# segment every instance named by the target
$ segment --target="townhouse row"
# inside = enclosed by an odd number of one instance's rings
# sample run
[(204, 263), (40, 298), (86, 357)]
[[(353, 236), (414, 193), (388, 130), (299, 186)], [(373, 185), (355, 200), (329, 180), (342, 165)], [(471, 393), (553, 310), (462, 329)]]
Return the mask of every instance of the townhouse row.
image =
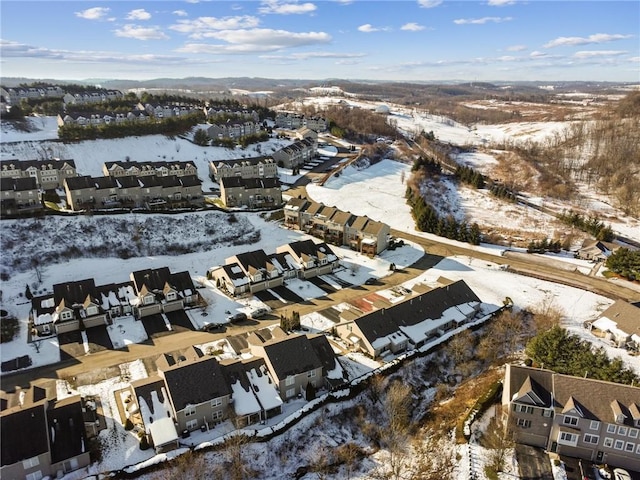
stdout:
[(31, 298), (32, 307), (29, 318), (30, 325), (40, 335), (58, 334), (98, 326), (111, 324), (114, 318), (126, 315), (132, 315), (141, 318), (151, 315), (179, 310), (197, 304), (199, 296), (188, 271), (173, 273), (166, 267), (131, 272), (129, 281), (113, 284), (97, 285), (92, 278), (62, 283), (53, 285), (53, 292), (48, 294)]
[(248, 293), (253, 293), (283, 285), (287, 279), (299, 278), (306, 279), (330, 273), (340, 266), (338, 257), (326, 243), (315, 243), (312, 239), (293, 242), (277, 247), (275, 253), (268, 254), (261, 250), (257, 250), (234, 255), (225, 259), (225, 265), (211, 267), (207, 273), (207, 277), (214, 282), (217, 288), (232, 296), (236, 296)]
[(374, 256), (385, 250), (389, 246), (390, 228), (387, 224), (375, 221), (365, 216), (359, 216), (316, 202), (300, 198), (291, 198), (284, 207), (284, 226), (296, 229), (335, 245), (347, 246), (366, 255)]
[(508, 431), (516, 442), (539, 447), (561, 455), (583, 459), (591, 462), (640, 471), (640, 388), (587, 378), (564, 375), (547, 370), (516, 365), (507, 365), (502, 396), (502, 414)]

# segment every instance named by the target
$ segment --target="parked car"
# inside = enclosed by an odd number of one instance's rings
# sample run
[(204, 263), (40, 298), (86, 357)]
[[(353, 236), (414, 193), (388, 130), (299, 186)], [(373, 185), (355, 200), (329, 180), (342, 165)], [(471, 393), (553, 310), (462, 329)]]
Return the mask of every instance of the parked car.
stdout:
[(235, 323), (243, 321), (247, 321), (248, 317), (245, 313), (241, 312), (235, 314), (228, 317), (229, 322)]
[(203, 326), (201, 330), (206, 332), (215, 333), (224, 332), (226, 329), (225, 324), (211, 323)]
[(377, 279), (374, 277), (370, 277), (366, 279), (364, 283), (367, 285), (373, 285), (377, 284)]
[(260, 307), (255, 309), (251, 312), (251, 318), (257, 319), (269, 314), (269, 309)]
[(615, 468), (614, 470), (613, 468), (614, 479), (617, 480), (631, 480), (631, 477), (629, 472), (624, 469), (620, 468)]

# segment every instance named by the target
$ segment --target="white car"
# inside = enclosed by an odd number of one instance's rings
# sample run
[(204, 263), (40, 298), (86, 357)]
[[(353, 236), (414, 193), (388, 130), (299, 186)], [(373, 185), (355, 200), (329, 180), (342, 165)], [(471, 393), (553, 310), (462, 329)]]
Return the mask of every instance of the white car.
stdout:
[(614, 478), (616, 480), (631, 480), (631, 476), (630, 476), (629, 472), (621, 468), (616, 468), (613, 470)]

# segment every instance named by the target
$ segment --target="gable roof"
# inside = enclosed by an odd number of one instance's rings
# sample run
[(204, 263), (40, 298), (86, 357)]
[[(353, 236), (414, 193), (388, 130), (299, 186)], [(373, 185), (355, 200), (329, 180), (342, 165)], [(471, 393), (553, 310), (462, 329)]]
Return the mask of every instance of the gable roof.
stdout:
[(256, 189), (279, 188), (280, 184), (279, 179), (275, 177), (255, 178), (245, 178), (234, 176), (220, 178), (221, 187), (226, 188), (236, 188), (241, 187), (245, 189)]
[(618, 300), (603, 312), (602, 313), (599, 318), (607, 318), (616, 323), (616, 327), (629, 335), (640, 335), (640, 307), (624, 301)]
[(47, 415), (51, 458), (51, 463), (56, 463), (79, 455), (87, 451), (85, 427), (80, 396), (74, 396), (58, 401), (51, 402), (47, 411)]
[(20, 461), (40, 455), (48, 451), (48, 436), (44, 400), (33, 405), (24, 407), (17, 406), (12, 409), (4, 411), (0, 414), (0, 438), (1, 466), (11, 465)]
[(83, 305), (90, 298), (97, 303), (98, 293), (93, 279), (83, 279), (85, 280), (73, 281), (53, 285), (54, 300), (56, 305), (60, 305), (64, 300), (64, 304), (70, 308), (74, 305)]
[[(509, 388), (508, 394), (510, 400), (531, 405), (543, 406), (548, 408), (552, 406), (553, 372), (551, 371), (517, 365), (507, 364), (507, 371), (508, 377), (505, 386)], [(536, 397), (542, 401), (542, 405), (539, 404), (534, 401)]]
[(197, 405), (232, 393), (224, 377), (219, 363), (214, 357), (203, 357), (194, 361), (188, 361), (168, 368), (162, 372), (170, 396), (176, 412), (182, 410), (189, 405)]
[(307, 337), (303, 335), (291, 335), (281, 339), (274, 339), (264, 344), (263, 346), (265, 353), (269, 360), (278, 379), (283, 380), (288, 376), (302, 373), (323, 367), (311, 343)]

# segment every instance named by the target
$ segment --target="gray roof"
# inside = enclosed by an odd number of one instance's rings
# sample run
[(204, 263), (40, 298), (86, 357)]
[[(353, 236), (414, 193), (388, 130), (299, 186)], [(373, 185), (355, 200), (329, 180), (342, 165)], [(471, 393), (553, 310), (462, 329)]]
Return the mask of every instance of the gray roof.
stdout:
[(603, 312), (600, 316), (600, 318), (605, 317), (615, 322), (616, 322), (618, 328), (622, 330), (629, 335), (635, 334), (640, 336), (640, 307), (634, 305), (621, 300), (618, 300)]
[(322, 367), (322, 364), (308, 338), (303, 335), (292, 335), (282, 339), (274, 339), (264, 344), (263, 347), (277, 377), (282, 380), (289, 376), (298, 374)]
[(47, 410), (47, 414), (51, 459), (51, 463), (57, 463), (77, 456), (88, 451), (86, 443), (86, 435), (85, 431), (81, 400), (80, 396), (74, 396), (58, 401), (50, 402)]
[(225, 188), (236, 188), (241, 187), (245, 189), (257, 189), (278, 188), (280, 187), (280, 183), (278, 179), (274, 177), (256, 178), (244, 178), (234, 176), (230, 177), (224, 177), (220, 179), (221, 186)]
[(182, 410), (188, 405), (197, 405), (232, 393), (218, 362), (214, 357), (203, 357), (196, 360), (175, 365), (163, 371), (166, 385), (176, 411)]

